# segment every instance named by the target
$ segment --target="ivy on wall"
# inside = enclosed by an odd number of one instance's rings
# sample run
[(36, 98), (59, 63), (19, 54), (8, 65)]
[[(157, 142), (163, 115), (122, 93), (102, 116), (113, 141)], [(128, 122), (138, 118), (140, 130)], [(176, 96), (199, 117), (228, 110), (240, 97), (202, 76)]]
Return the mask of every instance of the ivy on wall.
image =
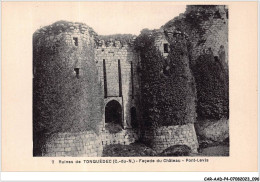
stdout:
[[(229, 91), (228, 68), (226, 61), (219, 55), (214, 57), (212, 50), (219, 50), (218, 44), (207, 42), (208, 36), (214, 37), (214, 41), (222, 41), (226, 37), (228, 32), (222, 31), (219, 30), (225, 30), (226, 22), (221, 20), (228, 19), (228, 11), (225, 6), (207, 5), (208, 6), (200, 5), (192, 5), (187, 7), (185, 13), (166, 23), (163, 27), (166, 32), (178, 30), (176, 31), (185, 32), (188, 36), (188, 47), (189, 57), (192, 74), (195, 78), (197, 94), (196, 107), (198, 118), (198, 120), (210, 119), (215, 121), (222, 118), (229, 118)], [(228, 52), (227, 47), (225, 47), (226, 54)], [(217, 29), (215, 23), (217, 23)]]
[(195, 78), (196, 82), (197, 94), (197, 111), (199, 120), (210, 119), (216, 119), (229, 118), (229, 83), (228, 74), (219, 60), (209, 53), (210, 54), (205, 54), (200, 56), (196, 62), (196, 63), (192, 68)]
[(189, 67), (187, 51), (185, 41), (179, 39), (177, 44), (172, 44), (170, 41), (170, 49), (169, 56), (165, 59), (154, 45), (155, 35), (154, 36), (155, 31), (151, 31), (144, 29), (135, 41), (135, 47), (140, 52), (141, 62), (141, 100), (144, 120), (146, 126), (152, 126), (156, 127), (158, 126), (181, 125), (194, 122), (196, 117), (195, 108), (195, 95), (194, 84)]
[[(46, 133), (69, 132), (76, 132), (90, 130), (98, 131), (98, 125), (102, 122), (103, 96), (101, 85), (98, 81), (97, 69), (94, 60), (94, 44), (83, 38), (83, 34), (79, 34), (78, 40), (83, 43), (79, 46), (75, 46), (66, 42), (70, 33), (69, 28), (68, 31), (64, 30), (64, 21), (61, 26), (55, 26), (55, 30), (50, 33), (54, 25), (44, 28), (48, 30), (34, 36), (33, 63), (34, 70), (33, 87), (33, 111), (34, 133), (42, 132)], [(60, 28), (61, 31), (66, 31), (67, 35), (57, 30)], [(50, 40), (51, 35), (54, 39)], [(68, 40), (72, 41), (72, 37)], [(54, 32), (59, 32), (58, 35)]]

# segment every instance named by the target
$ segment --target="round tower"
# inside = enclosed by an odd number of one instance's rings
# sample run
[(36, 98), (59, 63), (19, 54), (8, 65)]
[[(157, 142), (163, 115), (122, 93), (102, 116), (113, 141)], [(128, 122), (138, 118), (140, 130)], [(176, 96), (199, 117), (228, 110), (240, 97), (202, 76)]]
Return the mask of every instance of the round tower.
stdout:
[[(102, 125), (103, 91), (99, 82), (96, 65), (94, 61), (94, 49), (96, 42), (96, 33), (89, 27), (82, 23), (75, 23), (63, 21), (59, 21), (49, 26), (44, 27), (36, 31), (33, 36), (33, 121), (34, 143), (34, 155), (77, 156), (86, 154), (88, 150), (85, 144), (90, 142), (88, 136), (92, 136), (92, 141), (97, 136)], [(97, 139), (94, 143), (98, 151), (92, 151), (91, 156), (95, 156), (100, 155), (101, 148), (102, 146)], [(83, 145), (74, 146), (77, 141)], [(56, 141), (63, 141), (58, 146)]]

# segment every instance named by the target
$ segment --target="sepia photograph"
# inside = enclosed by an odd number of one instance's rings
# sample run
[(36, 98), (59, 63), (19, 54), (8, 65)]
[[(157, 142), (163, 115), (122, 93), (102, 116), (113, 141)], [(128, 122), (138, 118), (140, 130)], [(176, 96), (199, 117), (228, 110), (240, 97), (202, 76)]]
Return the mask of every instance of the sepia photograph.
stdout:
[[(245, 177), (251, 181), (259, 179), (256, 173), (259, 169), (258, 164), (258, 129), (258, 41), (258, 2), (219, 2), (215, 1), (199, 2), (180, 2), (128, 1), (94, 2), (90, 1), (74, 2), (49, 2), (2, 2), (2, 19), (1, 38), (2, 66), (1, 153), (1, 168), (7, 178), (15, 180), (22, 179), (23, 172), (34, 172), (33, 179), (42, 180), (52, 179), (52, 172), (63, 172), (58, 180), (118, 180), (120, 175), (123, 180), (182, 180), (186, 179), (212, 181), (216, 171), (223, 177)], [(14, 179), (12, 173), (19, 175)], [(133, 171), (133, 175), (125, 174)]]
[[(33, 157), (124, 157), (197, 156), (229, 156), (229, 46), (228, 42), (229, 10), (227, 5), (188, 5), (181, 7), (183, 11), (179, 15), (171, 17), (167, 22), (161, 22), (161, 26), (156, 29), (150, 29), (144, 26), (137, 35), (124, 32), (106, 35), (98, 34), (89, 22), (74, 22), (66, 20), (59, 20), (50, 24), (39, 27), (33, 34), (33, 128)], [(108, 29), (104, 24), (103, 29)]]

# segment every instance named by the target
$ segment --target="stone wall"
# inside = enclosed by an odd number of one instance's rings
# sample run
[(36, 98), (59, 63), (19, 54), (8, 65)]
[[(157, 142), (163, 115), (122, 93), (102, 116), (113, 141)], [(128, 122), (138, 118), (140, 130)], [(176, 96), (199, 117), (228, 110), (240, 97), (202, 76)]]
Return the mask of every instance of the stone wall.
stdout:
[(41, 156), (52, 157), (70, 157), (77, 156), (94, 157), (98, 157), (102, 156), (103, 147), (107, 145), (115, 144), (128, 145), (137, 141), (142, 137), (142, 141), (149, 144), (152, 149), (159, 153), (165, 149), (171, 146), (176, 145), (186, 145), (190, 147), (193, 152), (197, 152), (198, 147), (198, 143), (193, 123), (188, 125), (177, 126), (161, 127), (155, 130), (147, 130), (140, 133), (139, 130), (133, 129), (126, 129), (114, 134), (109, 133), (109, 131), (103, 130), (98, 136), (94, 131), (90, 131), (71, 133), (59, 133), (52, 135), (46, 136), (47, 139), (43, 148)]
[[(165, 58), (167, 57), (170, 51), (169, 43), (164, 34), (164, 33), (163, 29), (159, 29), (155, 34), (155, 45)], [(165, 52), (164, 48), (164, 44), (165, 44), (169, 45), (167, 46), (168, 48), (168, 52)]]
[(48, 136), (46, 137), (48, 138), (44, 147), (43, 151), (42, 156), (51, 157), (65, 157), (63, 156), (71, 157), (75, 156), (80, 157), (80, 156), (93, 157), (97, 157), (102, 155), (103, 148), (102, 145), (101, 141), (101, 137), (96, 134), (95, 132), (91, 131), (84, 131), (86, 132), (82, 132), (70, 133), (71, 132), (63, 133), (58, 133), (54, 135)]
[(142, 131), (142, 140), (149, 145), (157, 152), (161, 152), (165, 149), (171, 146), (176, 145), (186, 145), (190, 147), (192, 151), (193, 152), (197, 153), (198, 145), (198, 143), (196, 133), (194, 128), (194, 124), (185, 124), (187, 125), (165, 126), (155, 129), (156, 130), (149, 129)]
[(46, 141), (42, 146), (42, 153), (38, 156), (55, 157), (71, 157), (75, 156), (80, 157), (84, 156), (87, 157), (102, 157), (103, 146), (107, 145), (116, 144), (128, 145), (134, 142), (139, 139), (139, 135), (138, 130), (129, 129), (113, 134), (109, 133), (108, 131), (104, 130), (98, 135), (92, 131), (79, 132), (69, 133), (71, 132), (63, 133), (59, 133), (51, 135), (45, 134)]
[[(123, 116), (123, 124), (125, 128), (131, 128), (131, 108), (135, 107), (138, 112), (139, 110), (139, 84), (137, 68), (139, 62), (139, 58), (137, 53), (130, 44), (122, 44), (118, 41), (114, 40), (108, 43), (100, 41), (100, 45), (95, 49), (95, 61), (98, 68), (99, 81), (104, 89), (104, 66), (103, 60), (105, 60), (106, 79), (107, 89), (107, 98), (105, 98), (105, 102), (104, 109), (108, 101), (121, 99), (122, 100), (118, 103), (122, 104)], [(121, 76), (121, 81), (122, 95), (119, 94), (120, 85), (119, 82), (118, 64), (118, 60), (120, 60)], [(139, 113), (137, 113), (137, 117), (139, 117)]]
[(110, 132), (106, 130), (102, 132), (102, 144), (103, 146), (112, 144), (116, 144), (129, 145), (131, 143), (133, 143), (138, 140), (140, 136), (138, 130), (134, 129), (126, 129), (114, 134), (108, 133)]

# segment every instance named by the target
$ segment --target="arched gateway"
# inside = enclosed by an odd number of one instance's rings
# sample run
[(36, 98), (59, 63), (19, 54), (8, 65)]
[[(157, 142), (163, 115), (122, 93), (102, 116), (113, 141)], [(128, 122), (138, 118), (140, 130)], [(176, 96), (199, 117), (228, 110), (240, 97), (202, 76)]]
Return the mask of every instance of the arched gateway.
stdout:
[(115, 100), (111, 100), (113, 101), (109, 101), (106, 105), (105, 110), (105, 123), (112, 123), (110, 122), (120, 124), (121, 126), (123, 125), (122, 120), (122, 108), (119, 102)]

